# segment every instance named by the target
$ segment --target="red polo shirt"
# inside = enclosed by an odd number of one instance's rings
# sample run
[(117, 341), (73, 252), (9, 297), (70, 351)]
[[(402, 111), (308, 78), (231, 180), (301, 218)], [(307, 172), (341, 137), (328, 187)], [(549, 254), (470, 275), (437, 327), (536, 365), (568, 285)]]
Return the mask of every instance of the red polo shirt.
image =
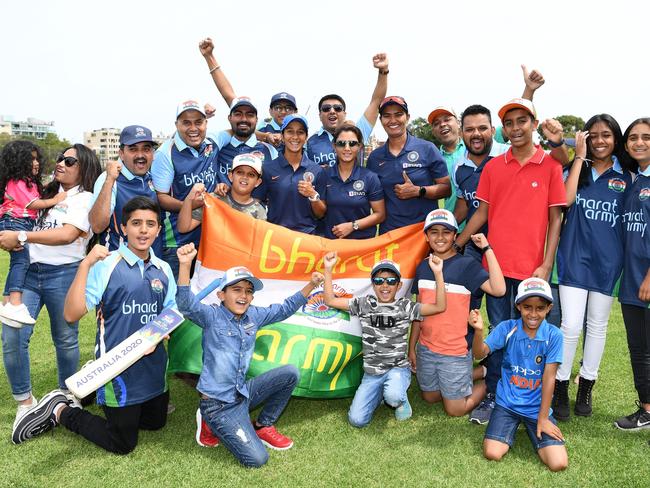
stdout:
[(543, 151), (538, 145), (537, 150), (531, 159), (522, 166), (514, 157), (511, 149), (489, 161), (482, 172), (475, 197), (489, 204), (488, 216), (489, 242), (494, 251), (503, 272), (504, 276), (521, 280), (529, 277), (543, 263), (548, 225), (549, 206), (566, 206), (566, 194), (563, 181), (561, 164)]

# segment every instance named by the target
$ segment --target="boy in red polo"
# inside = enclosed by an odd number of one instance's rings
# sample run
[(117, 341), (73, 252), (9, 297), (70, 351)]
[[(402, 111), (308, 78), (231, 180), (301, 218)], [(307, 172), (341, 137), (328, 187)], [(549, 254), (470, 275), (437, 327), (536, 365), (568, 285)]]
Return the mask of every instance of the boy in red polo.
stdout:
[[(481, 176), (477, 190), (477, 198), (480, 202), (479, 207), (455, 242), (459, 246), (464, 246), (471, 235), (477, 232), (487, 222), (489, 230), (490, 243), (501, 266), (506, 283), (506, 293), (502, 298), (487, 297), (486, 302), (491, 329), (500, 322), (519, 317), (514, 302), (517, 287), (522, 280), (531, 276), (548, 280), (552, 270), (561, 224), (561, 209), (566, 203), (561, 164), (533, 143), (533, 134), (538, 124), (533, 103), (525, 99), (513, 99), (498, 110), (504, 132), (511, 142), (511, 149), (487, 163)], [(470, 421), (481, 424), (488, 423), (493, 407), (502, 356), (499, 351), (488, 356), (486, 381), (487, 397), (470, 415)]]

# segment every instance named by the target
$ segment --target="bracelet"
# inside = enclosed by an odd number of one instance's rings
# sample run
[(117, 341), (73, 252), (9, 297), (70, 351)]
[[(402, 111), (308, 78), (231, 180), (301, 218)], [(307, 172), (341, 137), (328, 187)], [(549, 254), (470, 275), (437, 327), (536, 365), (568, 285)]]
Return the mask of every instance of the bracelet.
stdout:
[(211, 74), (215, 71), (221, 68), (221, 67), (222, 66), (218, 65), (209, 70), (209, 74)]
[(379, 74), (383, 75), (387, 75), (389, 74), (389, 70), (387, 69), (385, 70), (379, 70)]
[(455, 242), (452, 245), (452, 247), (457, 253), (462, 254), (464, 253), (464, 248), (460, 246)]
[(550, 140), (547, 140), (547, 144), (552, 148), (558, 148), (565, 144), (565, 141), (563, 137), (559, 143), (556, 143)]
[(480, 249), (481, 254), (484, 255), (487, 251), (491, 249), (491, 247), (489, 244), (483, 248)]
[(575, 156), (574, 160), (575, 159), (576, 160), (580, 159), (581, 160), (586, 164), (591, 163), (592, 161), (592, 160), (579, 156)]

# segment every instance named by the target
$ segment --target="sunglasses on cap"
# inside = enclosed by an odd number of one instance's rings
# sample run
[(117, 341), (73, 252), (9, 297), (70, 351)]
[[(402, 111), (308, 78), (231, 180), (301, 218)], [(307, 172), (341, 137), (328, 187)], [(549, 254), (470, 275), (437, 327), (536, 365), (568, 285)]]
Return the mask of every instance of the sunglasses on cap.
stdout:
[(373, 285), (383, 285), (385, 281), (385, 283), (390, 286), (394, 286), (398, 284), (400, 280), (396, 277), (373, 277), (372, 280)]
[(348, 146), (351, 148), (357, 147), (360, 144), (359, 141), (351, 140), (338, 140), (334, 143), (337, 147), (342, 148)]
[(339, 104), (325, 104), (321, 106), (321, 112), (325, 113), (328, 112), (333, 109), (336, 113), (339, 113), (343, 111), (343, 105)]
[(56, 161), (58, 165), (58, 163), (64, 162), (65, 166), (70, 167), (71, 167), (78, 163), (78, 159), (74, 157), (70, 156), (59, 155)]

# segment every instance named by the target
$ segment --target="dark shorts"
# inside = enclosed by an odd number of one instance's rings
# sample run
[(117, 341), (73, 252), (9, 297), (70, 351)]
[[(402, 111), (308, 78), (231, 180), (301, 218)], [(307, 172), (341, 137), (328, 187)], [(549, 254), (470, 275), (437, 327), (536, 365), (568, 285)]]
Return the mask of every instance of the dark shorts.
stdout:
[[(515, 441), (515, 434), (520, 423), (523, 422), (526, 428), (527, 433), (536, 451), (542, 448), (554, 445), (564, 445), (564, 441), (560, 441), (555, 439), (543, 432), (541, 439), (537, 438), (537, 420), (520, 415), (497, 404), (492, 412), (488, 426), (485, 433), (485, 439), (490, 439), (505, 443), (512, 447)], [(556, 425), (555, 419), (552, 416), (548, 419)]]

